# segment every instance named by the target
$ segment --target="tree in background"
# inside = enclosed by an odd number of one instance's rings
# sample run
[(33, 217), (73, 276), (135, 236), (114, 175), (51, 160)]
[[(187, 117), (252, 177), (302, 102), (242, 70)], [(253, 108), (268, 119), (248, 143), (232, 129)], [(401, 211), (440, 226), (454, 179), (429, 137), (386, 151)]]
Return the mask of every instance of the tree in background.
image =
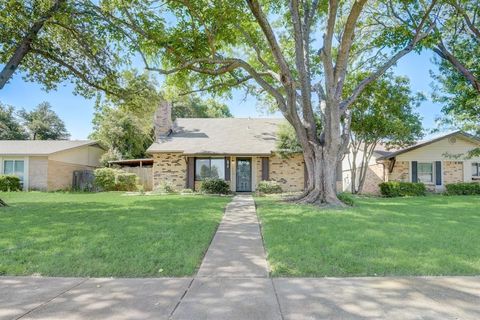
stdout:
[(33, 110), (29, 112), (24, 109), (22, 109), (18, 112), (19, 116), (22, 120), (24, 125), (28, 132), (31, 140), (63, 140), (68, 139), (70, 135), (66, 129), (65, 124), (51, 108), (51, 106), (47, 101), (40, 104)]
[(5, 105), (0, 102), (0, 140), (24, 140), (28, 139), (28, 135), (24, 128), (19, 121), (15, 116), (14, 107)]
[(164, 93), (157, 89), (159, 85), (155, 78), (147, 72), (140, 74), (136, 71), (127, 71), (122, 73), (122, 77), (118, 82), (121, 91), (127, 94), (120, 95), (107, 94), (97, 100), (93, 122), (93, 131), (89, 138), (99, 141), (108, 148), (104, 161), (133, 158), (141, 158), (146, 156), (146, 151), (153, 141), (153, 115), (164, 96), (168, 96), (169, 101), (173, 101), (172, 118), (191, 118), (230, 117), (232, 116), (227, 106), (212, 99), (204, 100), (194, 95), (177, 95), (172, 88), (166, 88)]
[[(422, 94), (411, 94), (409, 79), (402, 77), (394, 77), (389, 73), (378, 80), (368, 85), (352, 106), (352, 115), (349, 153), (348, 158), (351, 169), (351, 193), (362, 193), (371, 158), (379, 143), (383, 144), (387, 149), (404, 147), (414, 143), (423, 136), (420, 114), (413, 112), (425, 98)], [(352, 84), (357, 81), (352, 80)]]

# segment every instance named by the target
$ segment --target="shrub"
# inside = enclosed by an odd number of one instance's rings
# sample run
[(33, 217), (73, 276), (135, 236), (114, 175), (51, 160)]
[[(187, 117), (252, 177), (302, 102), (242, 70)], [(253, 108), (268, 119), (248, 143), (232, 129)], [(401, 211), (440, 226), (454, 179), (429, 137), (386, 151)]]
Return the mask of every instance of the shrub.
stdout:
[(115, 189), (118, 191), (136, 191), (137, 189), (138, 178), (136, 174), (132, 173), (125, 172), (117, 169), (117, 173), (115, 183)]
[(480, 195), (480, 183), (478, 182), (473, 182), (469, 183), (458, 183), (446, 184), (446, 194), (449, 195)]
[(282, 192), (282, 189), (278, 182), (274, 181), (260, 181), (258, 184), (257, 188), (257, 192), (265, 194), (269, 194), (280, 193)]
[(162, 181), (159, 185), (154, 188), (153, 193), (160, 194), (169, 194), (176, 193), (176, 191), (170, 182), (164, 181)]
[(386, 182), (379, 184), (380, 190), (382, 195), (386, 197), (394, 197), (415, 196), (424, 196), (426, 193), (426, 188), (423, 183), (419, 183), (401, 182), (392, 181), (390, 182)]
[(94, 171), (95, 178), (94, 182), (97, 187), (104, 191), (115, 191), (116, 177), (118, 169), (108, 168), (99, 168)]
[(181, 194), (191, 194), (195, 192), (191, 189), (188, 188), (186, 189), (181, 190)]
[(21, 189), (21, 183), (19, 177), (11, 175), (0, 175), (0, 191), (8, 192), (9, 191), (20, 191)]
[(210, 179), (205, 179), (202, 183), (201, 187), (201, 191), (208, 194), (229, 194), (230, 192), (230, 188), (229, 184), (225, 181), (221, 179), (215, 178), (208, 178)]
[(352, 194), (342, 192), (337, 195), (338, 199), (344, 203), (345, 204), (350, 206), (354, 206), (355, 204), (355, 200)]

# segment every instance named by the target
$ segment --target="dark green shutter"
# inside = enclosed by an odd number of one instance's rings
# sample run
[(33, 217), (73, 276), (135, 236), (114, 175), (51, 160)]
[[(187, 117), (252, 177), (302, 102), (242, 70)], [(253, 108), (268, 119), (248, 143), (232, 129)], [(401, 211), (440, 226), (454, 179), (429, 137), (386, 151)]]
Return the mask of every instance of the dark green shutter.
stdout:
[(193, 190), (194, 188), (195, 170), (194, 171), (195, 165), (195, 158), (193, 157), (188, 157), (187, 160), (187, 182), (186, 187)]
[(418, 183), (418, 178), (417, 163), (419, 162), (415, 161), (412, 161), (412, 182), (416, 183), (417, 181)]
[(263, 181), (268, 180), (269, 180), (269, 158), (267, 157), (263, 157), (261, 158), (262, 160), (262, 179)]
[(225, 179), (226, 181), (230, 181), (231, 177), (230, 166), (230, 157), (225, 157)]
[(435, 164), (435, 169), (436, 185), (438, 186), (442, 185), (442, 174), (441, 165), (441, 161), (436, 161)]

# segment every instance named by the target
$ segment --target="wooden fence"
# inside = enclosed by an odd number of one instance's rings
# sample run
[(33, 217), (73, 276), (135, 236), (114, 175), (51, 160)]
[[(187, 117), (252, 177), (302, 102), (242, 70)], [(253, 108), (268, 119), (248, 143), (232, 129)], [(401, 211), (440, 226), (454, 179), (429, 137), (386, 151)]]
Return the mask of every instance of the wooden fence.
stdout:
[(131, 167), (125, 166), (121, 168), (121, 169), (127, 172), (134, 173), (139, 177), (139, 184), (143, 186), (145, 191), (151, 191), (153, 188), (153, 176), (152, 167)]

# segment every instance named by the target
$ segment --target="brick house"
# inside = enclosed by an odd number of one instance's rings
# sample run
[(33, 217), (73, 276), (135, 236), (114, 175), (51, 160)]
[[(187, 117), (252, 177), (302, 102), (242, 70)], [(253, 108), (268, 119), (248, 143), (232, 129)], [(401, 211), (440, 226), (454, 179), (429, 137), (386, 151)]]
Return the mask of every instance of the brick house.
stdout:
[[(378, 184), (384, 181), (424, 182), (428, 190), (434, 192), (442, 192), (446, 184), (460, 182), (480, 182), (480, 157), (467, 157), (469, 151), (480, 146), (480, 139), (460, 131), (456, 131), (427, 141), (421, 142), (409, 147), (389, 152), (381, 149), (375, 151), (369, 164), (363, 193), (379, 193)], [(350, 191), (349, 154), (345, 156), (344, 162), (343, 181), (344, 191)]]
[(231, 190), (237, 192), (250, 192), (255, 190), (259, 182), (263, 180), (275, 180), (282, 186), (283, 191), (298, 191), (303, 190), (305, 183), (303, 157), (299, 154), (285, 159), (275, 153), (276, 139), (276, 130), (283, 119), (221, 118), (178, 118), (173, 124), (170, 117), (171, 106), (167, 102), (159, 107), (155, 115), (155, 129), (157, 140), (146, 150), (154, 158), (153, 173), (153, 181), (154, 187), (166, 182), (170, 184), (177, 190), (188, 188), (198, 191), (203, 180), (209, 177), (218, 177), (229, 182)]
[(92, 170), (101, 166), (100, 159), (105, 151), (96, 141), (86, 140), (82, 141), (56, 140), (28, 140), (24, 141), (10, 140), (0, 140), (0, 174), (12, 174), (19, 177), (25, 191), (34, 190), (50, 191), (67, 189), (72, 186), (73, 172), (77, 170)]
[[(305, 188), (305, 169), (302, 154), (297, 154), (284, 159), (276, 153), (276, 132), (283, 119), (245, 118), (182, 118), (171, 121), (171, 105), (164, 102), (155, 113), (155, 131), (157, 139), (146, 151), (153, 156), (153, 182), (154, 188), (164, 182), (168, 183), (178, 190), (186, 188), (198, 190), (203, 180), (209, 177), (216, 177), (227, 180), (233, 192), (250, 192), (255, 190), (261, 180), (273, 180), (278, 182), (284, 191), (290, 192), (301, 191)], [(461, 156), (453, 160), (448, 157), (447, 152), (454, 154), (464, 154), (473, 148), (480, 147), (480, 141), (460, 131), (404, 149), (391, 152), (383, 150), (376, 150), (369, 164), (364, 192), (374, 194), (379, 192), (378, 184), (384, 181), (394, 180), (403, 181), (423, 181), (431, 191), (441, 191), (446, 183), (465, 181), (473, 181), (479, 178), (480, 158), (466, 159)], [(337, 170), (337, 191), (350, 191), (350, 174), (349, 155), (347, 154)]]

